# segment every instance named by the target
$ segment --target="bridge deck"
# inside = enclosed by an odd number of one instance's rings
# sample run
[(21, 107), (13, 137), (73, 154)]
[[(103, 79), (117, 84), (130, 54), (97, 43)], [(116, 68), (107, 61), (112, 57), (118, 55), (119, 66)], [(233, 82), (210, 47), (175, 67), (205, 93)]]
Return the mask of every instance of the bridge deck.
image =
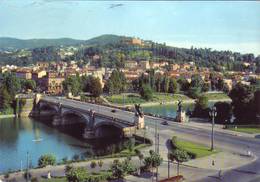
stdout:
[[(130, 124), (134, 124), (134, 114), (129, 112), (118, 109), (115, 109), (110, 107), (104, 106), (78, 101), (73, 100), (69, 99), (53, 97), (48, 96), (44, 96), (41, 100), (56, 104), (57, 104), (61, 103), (63, 107), (67, 107), (85, 111), (87, 112), (91, 110), (95, 111), (96, 114), (103, 116), (112, 117), (119, 121), (124, 122)], [(115, 110), (115, 112), (112, 112), (112, 110)]]

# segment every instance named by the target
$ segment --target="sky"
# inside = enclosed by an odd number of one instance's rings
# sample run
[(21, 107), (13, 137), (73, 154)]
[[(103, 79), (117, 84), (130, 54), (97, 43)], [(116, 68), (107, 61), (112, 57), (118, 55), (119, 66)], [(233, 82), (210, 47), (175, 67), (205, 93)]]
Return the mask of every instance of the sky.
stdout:
[(251, 1), (247, 2), (241, 1), (182, 1), (95, 1), (73, 0), (0, 0), (0, 37), (12, 37), (24, 39), (37, 38), (60, 38), (65, 37), (86, 40), (104, 34), (111, 34), (131, 36), (166, 44), (178, 47), (195, 47), (210, 48), (218, 50), (225, 50), (238, 51), (244, 53), (253, 53), (260, 56), (260, 1)]

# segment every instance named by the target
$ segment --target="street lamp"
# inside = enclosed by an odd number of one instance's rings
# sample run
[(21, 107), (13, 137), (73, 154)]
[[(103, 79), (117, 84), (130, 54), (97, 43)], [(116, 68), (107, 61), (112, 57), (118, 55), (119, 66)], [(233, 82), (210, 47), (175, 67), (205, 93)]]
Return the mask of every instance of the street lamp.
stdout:
[(211, 141), (211, 151), (215, 150), (214, 149), (214, 129), (215, 121), (214, 120), (217, 115), (217, 111), (215, 106), (214, 105), (210, 111), (209, 110), (209, 115), (212, 119), (212, 126)]

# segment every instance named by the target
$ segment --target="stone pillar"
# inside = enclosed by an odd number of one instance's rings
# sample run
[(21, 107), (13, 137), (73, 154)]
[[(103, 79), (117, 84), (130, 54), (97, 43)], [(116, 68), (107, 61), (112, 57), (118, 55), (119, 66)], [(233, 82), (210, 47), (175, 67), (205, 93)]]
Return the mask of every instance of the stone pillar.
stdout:
[(95, 132), (92, 130), (86, 127), (83, 134), (83, 138), (86, 139), (94, 139), (95, 137)]
[(186, 113), (183, 111), (179, 111), (178, 113), (177, 111), (176, 121), (181, 123), (186, 121)]
[(144, 117), (145, 116), (140, 117), (142, 116), (135, 115), (134, 117), (134, 121), (137, 127), (137, 129), (141, 129), (145, 128)]
[(53, 117), (52, 125), (56, 126), (61, 125), (62, 125), (62, 117), (58, 114)]

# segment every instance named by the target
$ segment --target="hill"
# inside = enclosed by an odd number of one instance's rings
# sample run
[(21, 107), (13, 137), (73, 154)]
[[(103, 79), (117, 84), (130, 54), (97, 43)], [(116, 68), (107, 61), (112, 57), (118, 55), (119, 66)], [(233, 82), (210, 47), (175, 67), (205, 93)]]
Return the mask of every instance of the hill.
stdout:
[(102, 36), (95, 37), (86, 41), (85, 44), (90, 45), (100, 45), (115, 44), (120, 42), (123, 38), (128, 38), (124, 36), (120, 36), (111, 34), (106, 34), (104, 35), (100, 35)]
[(57, 46), (65, 46), (74, 45), (82, 43), (84, 43), (84, 40), (79, 40), (67, 38), (51, 39), (26, 39), (28, 40), (14, 38), (4, 37), (0, 37), (0, 49), (31, 49), (40, 47)]

